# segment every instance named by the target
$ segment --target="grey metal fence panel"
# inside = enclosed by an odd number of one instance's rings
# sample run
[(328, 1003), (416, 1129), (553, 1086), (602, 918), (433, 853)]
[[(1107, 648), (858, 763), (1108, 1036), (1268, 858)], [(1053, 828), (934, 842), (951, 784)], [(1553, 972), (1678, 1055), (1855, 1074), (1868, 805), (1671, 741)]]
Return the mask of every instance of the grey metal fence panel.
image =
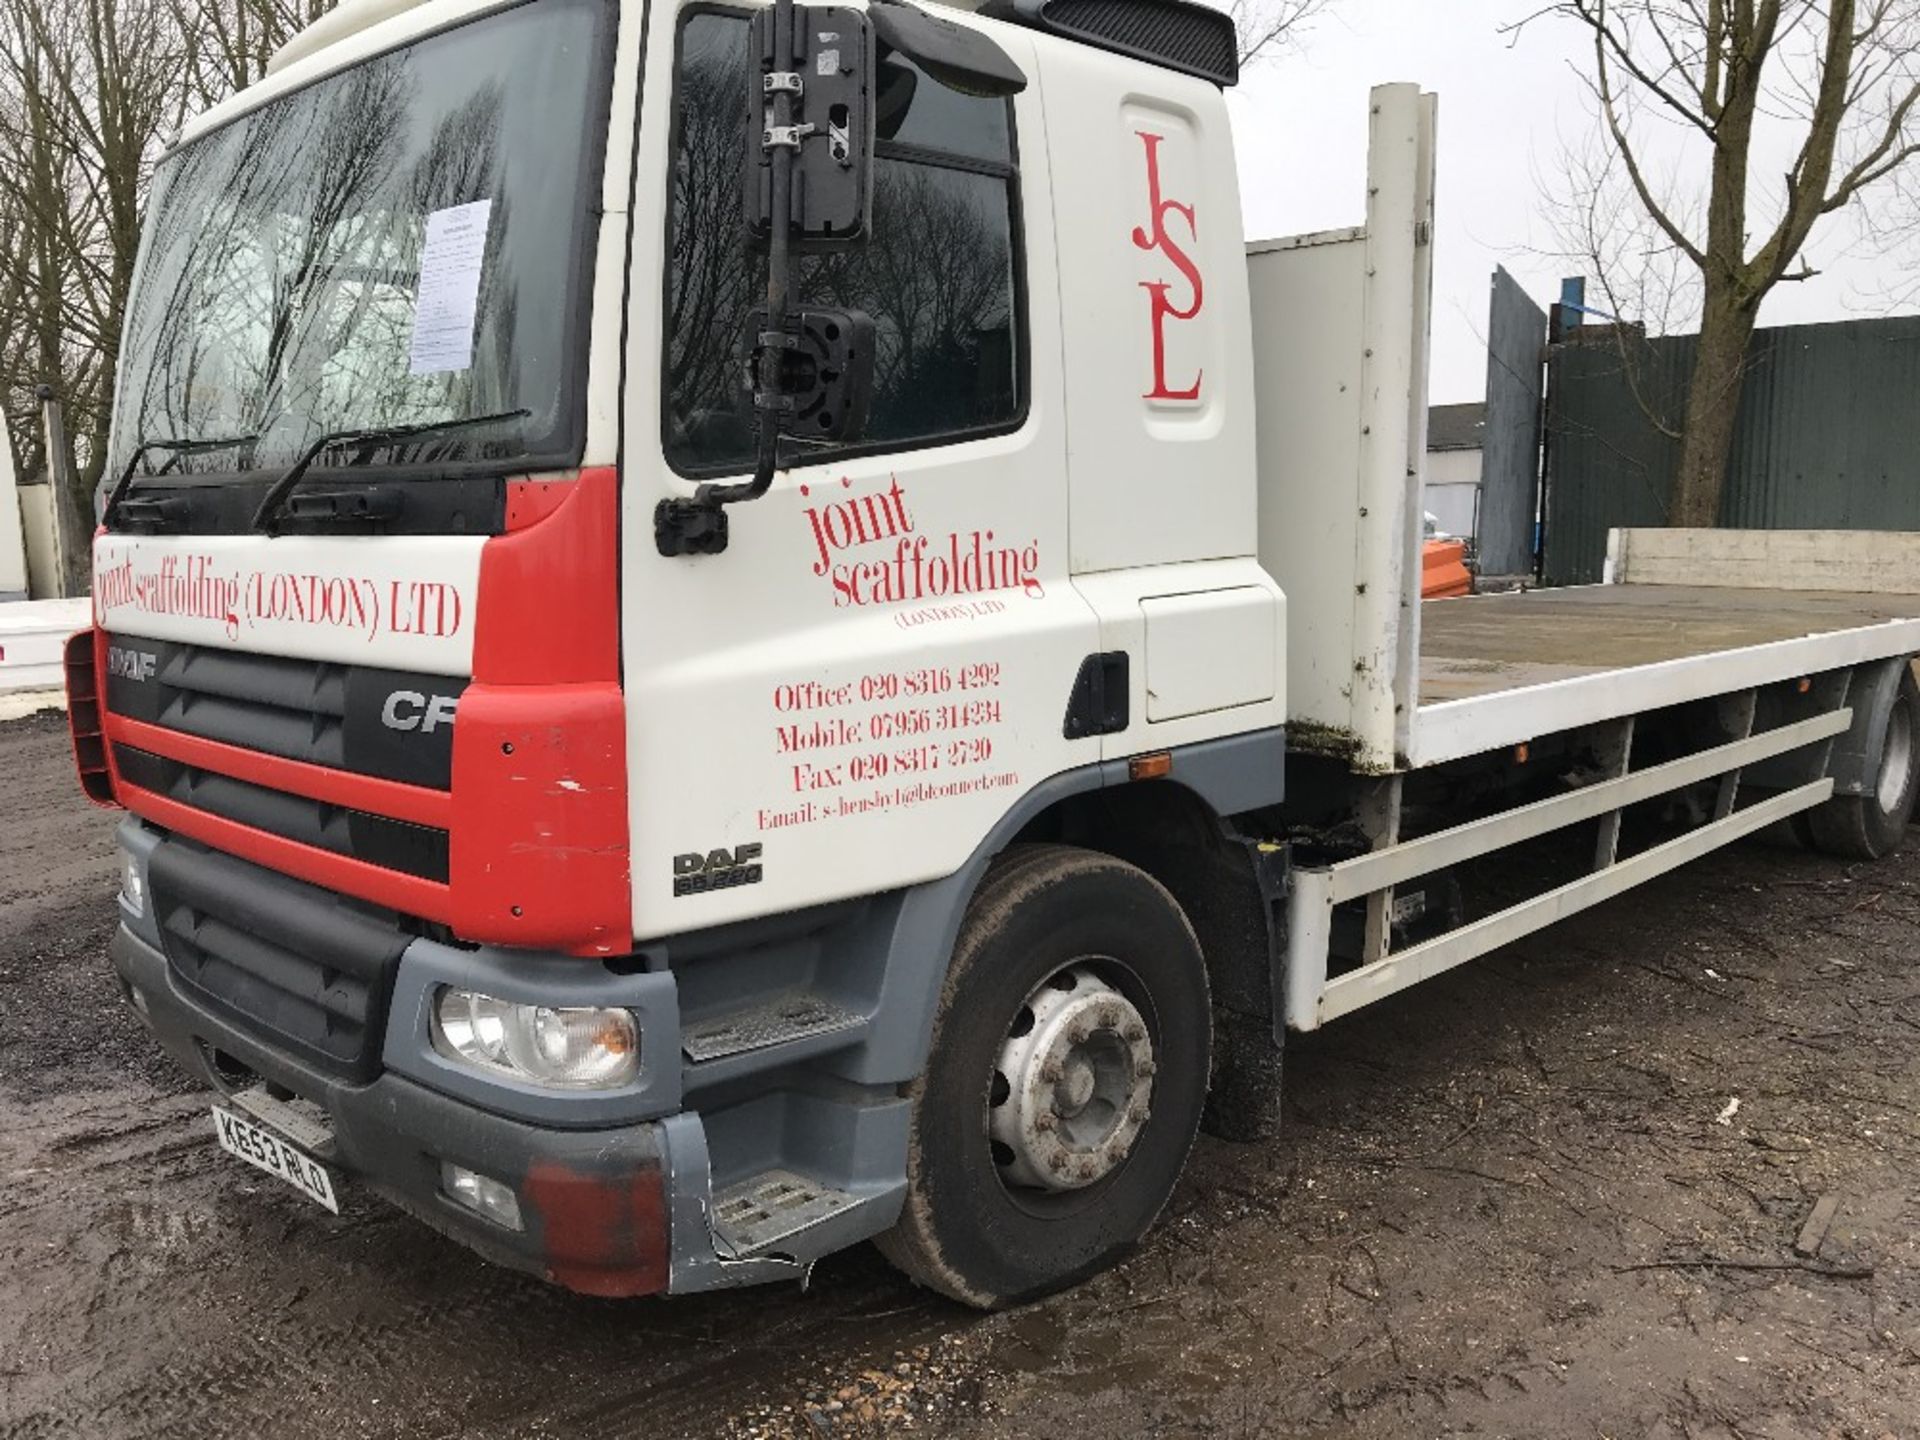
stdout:
[[(1920, 529), (1920, 316), (1762, 329), (1749, 357), (1719, 523), (1738, 528)], [(1549, 584), (1590, 583), (1601, 579), (1608, 529), (1618, 526), (1664, 524), (1678, 452), (1677, 433), (1695, 341), (1691, 336), (1647, 340), (1606, 327), (1589, 327), (1555, 351), (1549, 368), (1545, 574)]]
[(1536, 498), (1540, 448), (1540, 411), (1543, 374), (1540, 359), (1547, 337), (1547, 317), (1507, 271), (1497, 268), (1492, 279), (1488, 337), (1487, 407), (1477, 536), (1480, 572), (1489, 575), (1517, 575), (1532, 571)]

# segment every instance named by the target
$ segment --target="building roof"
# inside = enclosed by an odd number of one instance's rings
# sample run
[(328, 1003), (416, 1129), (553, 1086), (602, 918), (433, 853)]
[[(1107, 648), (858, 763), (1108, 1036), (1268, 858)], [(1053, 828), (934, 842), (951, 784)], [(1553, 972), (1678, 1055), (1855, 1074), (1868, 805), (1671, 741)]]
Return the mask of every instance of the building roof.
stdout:
[(1487, 407), (1484, 402), (1431, 406), (1429, 410), (1427, 447), (1428, 451), (1475, 450), (1483, 448)]

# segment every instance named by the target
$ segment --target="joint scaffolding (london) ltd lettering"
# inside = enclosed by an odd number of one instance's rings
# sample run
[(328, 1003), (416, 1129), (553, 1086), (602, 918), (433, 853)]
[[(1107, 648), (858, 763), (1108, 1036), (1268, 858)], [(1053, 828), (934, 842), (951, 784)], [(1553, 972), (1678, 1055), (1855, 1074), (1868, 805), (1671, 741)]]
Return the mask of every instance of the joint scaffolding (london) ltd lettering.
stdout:
[(158, 557), (108, 546), (98, 551), (94, 607), (100, 624), (111, 624), (117, 612), (212, 621), (233, 641), (245, 629), (284, 627), (346, 631), (374, 639), (383, 634), (445, 640), (461, 633), (467, 608), (459, 587), (443, 581), (368, 577), (293, 570), (228, 569), (213, 555), (169, 552)]
[(1168, 298), (1173, 282), (1163, 279), (1138, 282), (1149, 293), (1153, 383), (1143, 398), (1162, 400), (1198, 400), (1204, 374), (1196, 369), (1191, 385), (1183, 389), (1172, 389), (1167, 378), (1166, 325), (1169, 320), (1187, 322), (1199, 316), (1205, 296), (1200, 268), (1166, 227), (1169, 212), (1184, 218), (1190, 240), (1197, 243), (1196, 207), (1163, 196), (1160, 166), (1160, 148), (1165, 136), (1145, 131), (1135, 131), (1145, 147), (1145, 168), (1149, 202), (1149, 225), (1132, 229), (1132, 244), (1142, 251), (1161, 254), (1185, 279), (1190, 293), (1183, 309)]

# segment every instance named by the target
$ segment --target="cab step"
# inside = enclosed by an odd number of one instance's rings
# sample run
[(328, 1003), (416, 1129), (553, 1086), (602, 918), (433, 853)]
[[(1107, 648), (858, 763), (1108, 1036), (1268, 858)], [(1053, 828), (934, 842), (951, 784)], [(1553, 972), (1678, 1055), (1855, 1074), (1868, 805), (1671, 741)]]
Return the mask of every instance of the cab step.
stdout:
[(713, 1229), (718, 1247), (736, 1259), (747, 1258), (777, 1246), (780, 1242), (860, 1203), (862, 1198), (785, 1169), (773, 1169), (725, 1189), (714, 1196)]
[(682, 1032), (682, 1050), (688, 1059), (697, 1064), (807, 1038), (860, 1028), (865, 1017), (809, 991), (790, 990), (765, 998), (744, 1009), (727, 1011), (702, 1019), (686, 1022)]

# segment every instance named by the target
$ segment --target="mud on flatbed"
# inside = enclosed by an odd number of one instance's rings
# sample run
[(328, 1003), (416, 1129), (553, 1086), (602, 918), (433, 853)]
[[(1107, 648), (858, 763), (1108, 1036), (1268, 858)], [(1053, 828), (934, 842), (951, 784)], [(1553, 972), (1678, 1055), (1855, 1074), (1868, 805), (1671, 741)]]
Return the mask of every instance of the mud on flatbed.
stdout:
[[(72, 781), (62, 717), (0, 724), (8, 823), (0, 833), (0, 1436), (295, 1436), (640, 1436), (1256, 1436), (1861, 1437), (1920, 1435), (1920, 842), (1883, 866), (1851, 866), (1760, 841), (1745, 845), (1291, 1045), (1286, 1137), (1254, 1148), (1203, 1140), (1167, 1215), (1134, 1259), (1074, 1292), (1014, 1314), (979, 1317), (911, 1289), (865, 1247), (821, 1264), (808, 1294), (788, 1288), (634, 1304), (586, 1301), (497, 1269), (350, 1189), (338, 1220), (215, 1148), (206, 1097), (174, 1072), (118, 1000), (104, 959), (117, 886), (109, 816), (85, 807)], [(1823, 1196), (1837, 1201), (1829, 1227), (1804, 1256), (1794, 1244)]]

